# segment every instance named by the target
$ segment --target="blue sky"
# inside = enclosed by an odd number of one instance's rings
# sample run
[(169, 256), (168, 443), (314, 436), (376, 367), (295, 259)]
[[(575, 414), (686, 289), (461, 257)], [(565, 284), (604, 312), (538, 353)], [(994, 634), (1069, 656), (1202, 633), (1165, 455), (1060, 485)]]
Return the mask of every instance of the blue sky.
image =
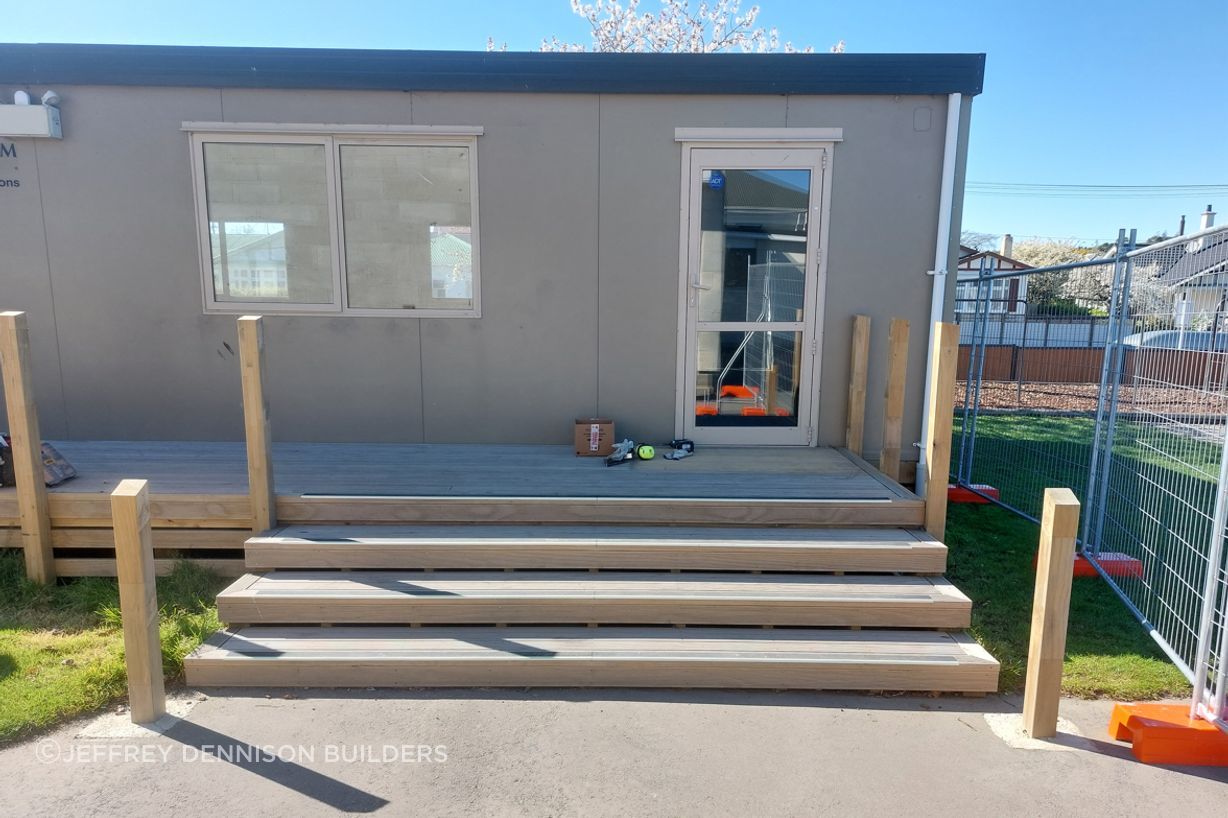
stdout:
[[(1228, 1), (1194, 0), (1184, 3), (1135, 0), (1015, 0), (880, 0), (872, 4), (826, 0), (761, 0), (763, 24), (779, 28), (783, 39), (824, 49), (843, 37), (850, 52), (987, 52), (986, 92), (974, 101), (969, 181), (1109, 185), (1228, 184)], [(568, 0), (325, 1), (307, 0), (181, 2), (61, 0), (51, 9), (31, 3), (7, 5), (0, 21), (0, 40), (18, 42), (90, 42), (322, 47), (483, 49), (489, 35), (517, 50), (535, 49), (544, 35), (588, 42), (585, 23), (570, 13)], [(969, 194), (963, 227), (981, 232), (1100, 241), (1115, 237), (1117, 227), (1137, 227), (1143, 236), (1174, 229), (1183, 212), (1193, 225), (1208, 202), (1228, 221), (1228, 196), (1186, 195), (1131, 198), (1073, 198), (1005, 197)]]

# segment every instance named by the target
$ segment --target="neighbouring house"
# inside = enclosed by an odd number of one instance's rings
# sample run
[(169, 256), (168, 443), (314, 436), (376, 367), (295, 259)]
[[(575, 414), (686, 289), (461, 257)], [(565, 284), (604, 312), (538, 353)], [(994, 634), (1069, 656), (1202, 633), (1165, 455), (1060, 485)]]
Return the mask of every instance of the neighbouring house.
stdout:
[(1198, 233), (1170, 240), (1174, 247), (1174, 252), (1148, 254), (1156, 260), (1145, 269), (1139, 269), (1136, 274), (1151, 287), (1163, 290), (1165, 299), (1171, 301), (1173, 326), (1179, 330), (1204, 331), (1214, 329), (1223, 331), (1222, 321), (1228, 310), (1228, 230), (1214, 230), (1215, 214), (1209, 204), (1202, 216)]
[[(970, 106), (947, 128), (948, 105), (981, 92), (983, 55), (811, 55), (493, 54), (69, 45), (7, 45), (0, 54), (0, 95), (55, 93), (62, 138), (1, 137), (0, 174), (21, 184), (0, 189), (0, 240), (5, 248), (3, 307), (27, 310), (37, 354), (37, 386), (45, 435), (54, 439), (236, 439), (242, 430), (228, 343), (237, 313), (265, 314), (270, 354), (280, 362), (269, 389), (280, 437), (297, 440), (443, 442), (567, 442), (573, 416), (607, 415), (636, 438), (756, 444), (831, 444), (843, 440), (851, 315), (868, 314), (882, 329), (897, 315), (913, 324), (904, 440), (919, 441), (933, 269), (955, 268)], [(885, 372), (871, 373), (867, 413), (880, 413)], [(952, 315), (955, 276), (938, 296)], [(890, 222), (895, 241), (873, 239)], [(878, 429), (869, 428), (866, 448), (876, 450)], [(943, 199), (944, 166), (953, 185)]]
[[(957, 315), (965, 315), (974, 313), (978, 299), (979, 279), (983, 267), (987, 273), (1015, 272), (1032, 269), (1032, 266), (1012, 258), (1013, 238), (1011, 234), (1004, 234), (997, 251), (979, 251), (961, 244), (959, 250), (955, 311)], [(1009, 315), (1024, 315), (1027, 310), (1027, 276), (1014, 276), (992, 280), (988, 287), (989, 312)]]

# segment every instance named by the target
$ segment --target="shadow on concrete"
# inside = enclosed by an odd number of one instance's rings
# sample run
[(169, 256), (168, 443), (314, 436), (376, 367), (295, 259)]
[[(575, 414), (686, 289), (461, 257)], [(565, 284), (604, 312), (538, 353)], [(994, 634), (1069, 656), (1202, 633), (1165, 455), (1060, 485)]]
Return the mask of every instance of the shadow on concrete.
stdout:
[[(1105, 740), (1061, 733), (1046, 742), (1084, 752), (1090, 752), (1139, 765), (1144, 764), (1135, 758), (1128, 744)], [(1176, 773), (1212, 781), (1228, 783), (1228, 767), (1152, 765), (1145, 765)]]
[[(212, 698), (242, 700), (268, 697), (325, 701), (485, 701), (620, 702), (678, 703), (721, 706), (820, 708), (830, 710), (860, 710), (882, 712), (937, 712), (979, 715), (997, 713), (1019, 713), (1023, 704), (1020, 695), (993, 694), (981, 697), (969, 697), (956, 694), (939, 695), (846, 693), (787, 690), (584, 688), (487, 688), (419, 689), (365, 688), (340, 689), (308, 688), (212, 688), (207, 691)], [(1060, 733), (1051, 743), (1080, 752), (1090, 753), (1138, 765), (1127, 744), (1084, 736)], [(1186, 767), (1159, 768), (1193, 777), (1228, 783), (1228, 768)], [(971, 729), (991, 731), (982, 718), (970, 723), (961, 718)], [(1045, 751), (1019, 749), (1020, 754)]]
[(352, 813), (372, 813), (386, 806), (389, 801), (312, 770), (292, 761), (279, 758), (261, 748), (230, 737), (189, 721), (178, 721), (161, 732), (164, 736), (196, 749), (204, 755), (212, 756), (335, 809)]
[[(219, 687), (206, 690), (212, 698), (254, 699), (263, 697), (335, 700), (425, 701), (430, 700), (487, 701), (625, 702), (707, 704), (720, 706), (789, 707), (891, 711), (995, 713), (1016, 711), (1020, 708), (1008, 697), (996, 694), (981, 696), (840, 692), (820, 692), (800, 690), (778, 690), (622, 688), (233, 688)], [(513, 649), (517, 643), (510, 642), (506, 648)]]

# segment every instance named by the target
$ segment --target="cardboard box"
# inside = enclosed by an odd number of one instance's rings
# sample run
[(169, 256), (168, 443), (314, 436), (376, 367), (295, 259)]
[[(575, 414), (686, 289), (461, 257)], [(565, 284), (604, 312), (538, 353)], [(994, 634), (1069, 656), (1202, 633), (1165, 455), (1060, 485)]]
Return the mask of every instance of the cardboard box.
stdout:
[(575, 451), (577, 456), (595, 456), (605, 457), (612, 453), (614, 446), (614, 424), (612, 420), (603, 418), (576, 418), (574, 431)]

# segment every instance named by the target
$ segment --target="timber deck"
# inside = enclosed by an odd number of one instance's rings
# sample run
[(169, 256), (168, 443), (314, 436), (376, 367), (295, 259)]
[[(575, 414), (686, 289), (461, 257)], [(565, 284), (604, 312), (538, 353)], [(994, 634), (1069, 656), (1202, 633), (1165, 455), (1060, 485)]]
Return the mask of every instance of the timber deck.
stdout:
[[(924, 501), (849, 453), (840, 449), (702, 447), (695, 456), (678, 462), (661, 459), (606, 468), (601, 458), (577, 458), (569, 446), (434, 444), (311, 444), (274, 444), (272, 458), (278, 523), (305, 525), (404, 524), (615, 524), (809, 526), (918, 526), (923, 523)], [(251, 534), (252, 514), (243, 443), (67, 441), (53, 443), (78, 470), (80, 476), (49, 491), (49, 501), (56, 572), (61, 576), (114, 574), (109, 494), (122, 478), (142, 478), (150, 482), (153, 536), (158, 571), (168, 571), (177, 557), (193, 558), (228, 576), (243, 573), (243, 544)], [(0, 488), (0, 547), (19, 545), (16, 491)]]
[[(695, 456), (679, 461), (653, 460), (606, 467), (601, 458), (577, 457), (570, 446), (547, 445), (274, 443), (273, 468), (278, 496), (475, 497), (721, 499), (889, 501), (916, 497), (846, 451), (830, 448), (701, 447)], [(147, 479), (154, 494), (247, 495), (245, 444), (237, 442), (183, 442), (65, 441), (53, 443), (78, 470), (80, 476), (51, 490), (52, 495), (111, 492), (122, 478)], [(11, 491), (0, 489), (0, 510)]]
[[(184, 662), (189, 684), (254, 686), (528, 686), (743, 687), (988, 692), (996, 687), (998, 664), (971, 639), (951, 632), (969, 626), (971, 601), (944, 579), (947, 547), (924, 531), (926, 502), (843, 449), (704, 448), (683, 462), (657, 460), (610, 467), (562, 446), (279, 444), (272, 448), (276, 526), (256, 533), (244, 445), (228, 443), (57, 442), (80, 476), (48, 493), (55, 569), (62, 576), (115, 573), (109, 492), (124, 478), (148, 479), (155, 568), (165, 572), (184, 556), (240, 578), (218, 596), (219, 614), (228, 626)], [(0, 505), (0, 546), (20, 544), (15, 492), (2, 490)]]

